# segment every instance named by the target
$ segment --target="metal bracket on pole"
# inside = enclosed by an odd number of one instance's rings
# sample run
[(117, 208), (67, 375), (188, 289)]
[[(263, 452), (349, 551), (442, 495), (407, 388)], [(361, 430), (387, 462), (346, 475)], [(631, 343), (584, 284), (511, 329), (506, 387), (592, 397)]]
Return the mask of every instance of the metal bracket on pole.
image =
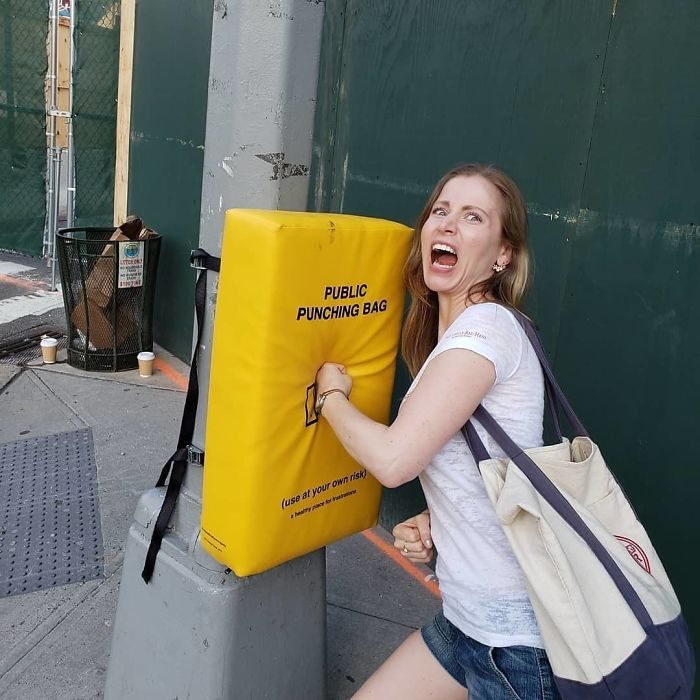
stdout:
[(197, 251), (192, 249), (190, 260), (190, 268), (198, 270), (203, 270), (208, 269), (204, 265), (199, 262), (203, 258), (194, 255)]
[(192, 445), (187, 445), (187, 455), (188, 463), (200, 466), (204, 466), (204, 451)]

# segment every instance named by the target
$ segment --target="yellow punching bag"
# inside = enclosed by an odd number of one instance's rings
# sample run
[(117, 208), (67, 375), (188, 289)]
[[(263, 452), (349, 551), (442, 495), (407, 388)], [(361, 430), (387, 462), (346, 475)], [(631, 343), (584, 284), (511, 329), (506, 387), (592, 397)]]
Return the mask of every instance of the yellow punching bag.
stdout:
[(382, 487), (345, 452), (327, 423), (315, 417), (313, 385), (316, 371), (324, 361), (343, 363), (353, 379), (352, 402), (363, 412), (379, 422), (388, 422), (404, 299), (402, 272), (411, 241), (411, 229), (393, 222), (350, 215), (231, 209), (226, 214), (214, 326), (206, 435), (201, 538), (207, 552), (241, 576), (257, 573), (376, 524)]

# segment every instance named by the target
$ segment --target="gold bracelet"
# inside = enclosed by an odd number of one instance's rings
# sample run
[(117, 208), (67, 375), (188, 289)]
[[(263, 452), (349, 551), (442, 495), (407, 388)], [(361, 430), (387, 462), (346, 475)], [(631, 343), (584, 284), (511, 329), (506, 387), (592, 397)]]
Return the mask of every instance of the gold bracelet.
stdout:
[(315, 414), (320, 417), (322, 409), (327, 397), (331, 394), (337, 392), (342, 393), (345, 398), (348, 399), (348, 395), (340, 388), (333, 388), (322, 393), (318, 398), (315, 407)]

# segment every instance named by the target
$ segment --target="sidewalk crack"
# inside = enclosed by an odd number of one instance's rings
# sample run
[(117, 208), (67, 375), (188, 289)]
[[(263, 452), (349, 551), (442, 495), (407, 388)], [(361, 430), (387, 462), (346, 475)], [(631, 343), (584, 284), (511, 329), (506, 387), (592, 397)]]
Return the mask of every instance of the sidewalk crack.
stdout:
[(29, 378), (41, 389), (47, 392), (58, 401), (60, 405), (68, 411), (70, 420), (74, 416), (79, 422), (79, 427), (91, 427), (87, 421), (68, 403), (42, 379), (36, 371), (30, 371), (28, 374)]
[(391, 623), (410, 630), (415, 630), (419, 628), (389, 618), (348, 607), (327, 601), (327, 607), (331, 607), (369, 617), (377, 620)]
[(121, 559), (113, 572), (97, 582), (93, 585), (83, 584), (70, 584), (76, 586), (74, 593), (68, 601), (58, 606), (48, 617), (43, 620), (33, 629), (14, 647), (10, 649), (8, 654), (0, 659), (0, 698), (4, 697), (20, 677), (28, 665), (32, 663), (30, 655), (34, 652), (41, 652), (40, 645), (52, 635), (65, 622), (80, 612), (80, 607), (91, 599), (95, 599), (107, 592), (115, 576), (121, 576), (123, 563), (123, 555), (115, 559)]
[(27, 368), (23, 366), (19, 366), (19, 371), (10, 377), (0, 388), (0, 396), (2, 396), (6, 391), (17, 379), (19, 377), (25, 372)]

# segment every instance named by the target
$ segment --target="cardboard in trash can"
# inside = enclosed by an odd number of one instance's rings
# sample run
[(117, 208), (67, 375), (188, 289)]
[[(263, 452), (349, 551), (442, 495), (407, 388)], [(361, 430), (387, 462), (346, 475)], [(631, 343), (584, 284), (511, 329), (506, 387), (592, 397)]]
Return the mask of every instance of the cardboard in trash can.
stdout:
[[(107, 244), (85, 280), (85, 299), (81, 299), (71, 314), (71, 323), (89, 338), (86, 339), (97, 349), (113, 348), (113, 336), (111, 304), (114, 296), (115, 245)], [(156, 233), (151, 229), (144, 227), (141, 219), (137, 217), (130, 217), (117, 228), (108, 241), (122, 242), (147, 239)], [(136, 330), (136, 319), (123, 308), (117, 308), (116, 346), (118, 346)]]
[(105, 309), (88, 298), (87, 303), (82, 302), (76, 307), (71, 315), (71, 321), (86, 337), (87, 348), (91, 346), (98, 350), (112, 349), (115, 339), (118, 348), (130, 334), (132, 335), (136, 327), (136, 321), (125, 307), (117, 307), (116, 330), (112, 325), (112, 308)]
[[(115, 245), (107, 244), (86, 279), (85, 285), (87, 299), (103, 308), (107, 307), (112, 297), (114, 289), (114, 263)], [(130, 217), (117, 228), (109, 239), (109, 242), (137, 240), (141, 238), (141, 234), (150, 229), (144, 229), (142, 220), (137, 217)]]

